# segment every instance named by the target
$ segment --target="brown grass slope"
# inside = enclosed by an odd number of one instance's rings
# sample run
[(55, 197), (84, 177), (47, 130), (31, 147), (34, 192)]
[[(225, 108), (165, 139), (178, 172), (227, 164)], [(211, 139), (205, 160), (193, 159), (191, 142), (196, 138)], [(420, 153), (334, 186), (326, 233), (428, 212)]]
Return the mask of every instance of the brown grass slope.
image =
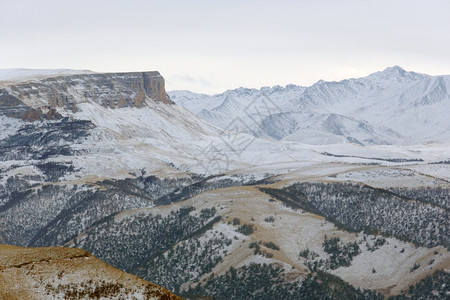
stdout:
[(175, 300), (180, 298), (164, 288), (135, 276), (114, 268), (81, 249), (57, 247), (39, 248), (31, 248), (0, 245), (0, 299), (79, 299), (148, 299)]

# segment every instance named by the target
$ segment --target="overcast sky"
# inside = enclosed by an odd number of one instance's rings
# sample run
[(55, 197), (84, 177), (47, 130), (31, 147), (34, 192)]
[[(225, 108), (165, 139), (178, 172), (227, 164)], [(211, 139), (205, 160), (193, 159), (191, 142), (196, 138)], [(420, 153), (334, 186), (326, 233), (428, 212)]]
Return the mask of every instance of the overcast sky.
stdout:
[(292, 0), (264, 1), (229, 0), (225, 1), (199, 0), (182, 1), (168, 0), (149, 1), (139, 0), (79, 0), (75, 1), (53, 0), (0, 0), (0, 68), (61, 68), (88, 69), (101, 72), (157, 70), (165, 77), (167, 90), (188, 89), (196, 92), (215, 93), (242, 86), (258, 88), (262, 86), (285, 85), (291, 83), (308, 86), (319, 80), (339, 80), (352, 77), (361, 77), (397, 64), (406, 69), (433, 75), (450, 74), (450, 0), (326, 0), (296, 1)]

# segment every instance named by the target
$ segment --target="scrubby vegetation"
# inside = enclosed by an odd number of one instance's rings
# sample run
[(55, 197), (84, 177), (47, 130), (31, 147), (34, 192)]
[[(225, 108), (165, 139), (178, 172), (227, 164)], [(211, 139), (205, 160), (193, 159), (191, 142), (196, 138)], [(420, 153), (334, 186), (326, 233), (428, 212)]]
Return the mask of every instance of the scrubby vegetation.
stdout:
[(152, 258), (162, 253), (171, 248), (177, 243), (192, 236), (197, 232), (203, 229), (211, 222), (216, 222), (216, 208), (204, 209), (194, 214), (195, 207), (186, 207), (175, 211), (171, 211), (167, 216), (154, 215), (143, 212), (129, 215), (120, 219), (112, 218), (105, 219), (103, 223), (97, 225), (88, 230), (81, 240), (76, 240), (74, 246), (82, 248), (89, 251), (99, 258), (122, 270), (129, 272), (134, 273), (139, 266), (146, 263)]
[[(0, 182), (0, 227), (5, 228), (2, 234), (2, 243), (12, 244), (22, 246), (56, 246), (65, 244), (92, 225), (113, 214), (129, 210), (176, 202), (187, 199), (205, 191), (222, 187), (241, 185), (245, 183), (249, 184), (257, 179), (250, 177), (237, 176), (221, 178), (220, 175), (207, 177), (194, 174), (184, 178), (159, 178), (155, 176), (145, 176), (145, 170), (141, 170), (141, 174), (132, 174), (137, 177), (122, 179), (108, 179), (94, 184), (76, 186), (55, 184), (52, 183), (75, 171), (71, 163), (42, 162), (36, 165), (36, 169), (40, 175), (26, 176), (10, 176)], [(0, 179), (7, 169), (0, 169)], [(42, 185), (35, 182), (45, 182), (50, 183)], [(11, 170), (21, 165), (12, 165)], [(20, 136), (18, 144), (24, 142)], [(33, 127), (29, 132), (33, 134)], [(35, 143), (34, 139), (28, 143)]]
[(299, 256), (305, 258), (309, 260), (314, 260), (317, 256), (318, 258), (319, 254), (315, 252), (310, 250), (311, 249), (305, 249), (301, 251), (300, 250)]
[(368, 241), (366, 242), (366, 246), (368, 250), (372, 252), (378, 249), (386, 243), (386, 239), (383, 237), (374, 237), (372, 241), (373, 242)]
[(322, 245), (323, 249), (329, 256), (327, 259), (315, 259), (319, 257), (319, 255), (313, 251), (307, 249), (300, 251), (299, 256), (304, 258), (306, 266), (313, 272), (320, 270), (334, 270), (340, 267), (346, 267), (350, 266), (352, 261), (354, 257), (361, 253), (360, 246), (355, 242), (351, 242), (344, 245), (337, 236), (329, 239), (326, 236)]
[[(450, 232), (449, 213), (444, 204), (440, 206), (436, 205), (437, 200), (427, 201), (408, 198), (395, 194), (391, 191), (375, 188), (365, 185), (349, 183), (319, 183), (303, 182), (281, 189), (262, 188), (261, 190), (282, 201), (287, 205), (297, 209), (298, 208), (324, 216), (339, 227), (349, 231), (370, 231), (379, 232), (386, 236), (394, 236), (400, 239), (413, 242), (422, 246), (432, 247), (439, 245), (450, 246), (450, 236), (446, 233)], [(437, 189), (434, 193), (439, 197), (441, 192)]]
[(288, 281), (285, 276), (285, 270), (278, 265), (258, 264), (253, 263), (238, 269), (232, 267), (223, 275), (213, 275), (203, 284), (199, 284), (192, 286), (181, 295), (189, 299), (210, 298), (219, 300), (224, 299), (283, 299), (285, 300), (294, 299), (383, 299), (382, 295), (372, 291), (356, 289), (336, 276), (320, 271), (315, 274), (311, 274), (303, 280), (297, 279), (292, 281)]
[(416, 199), (425, 203), (433, 204), (439, 206), (443, 208), (450, 209), (450, 189), (443, 187), (437, 187), (415, 188), (390, 188), (389, 191), (393, 192), (393, 193), (406, 198), (412, 199)]
[(263, 242), (263, 245), (268, 248), (274, 250), (279, 251), (280, 249), (280, 247), (276, 244), (273, 242)]
[(332, 270), (336, 269), (340, 267), (346, 267), (350, 266), (352, 261), (353, 257), (357, 256), (361, 251), (357, 243), (356, 242), (344, 244), (340, 243), (340, 239), (337, 237), (329, 239), (325, 239), (322, 246), (323, 246), (324, 251), (330, 255), (330, 257), (326, 263), (327, 268)]
[(255, 228), (254, 225), (250, 224), (243, 224), (236, 230), (239, 232), (245, 235), (250, 235), (254, 232)]
[(443, 270), (438, 270), (432, 275), (425, 278), (419, 282), (415, 285), (410, 287), (406, 294), (404, 292), (400, 295), (389, 298), (395, 300), (404, 300), (421, 299), (428, 300), (449, 299), (450, 295), (450, 273)]
[(204, 238), (195, 238), (183, 241), (173, 248), (168, 251), (153, 258), (139, 269), (138, 275), (160, 285), (165, 287), (170, 290), (178, 293), (182, 284), (198, 278), (207, 273), (211, 272), (214, 267), (219, 263), (223, 261), (223, 256), (227, 255), (226, 247), (232, 245), (232, 240), (226, 237), (221, 233), (217, 233), (210, 231), (207, 236), (212, 236), (208, 239)]
[(274, 257), (272, 253), (265, 250), (261, 249), (261, 245), (262, 245), (267, 248), (270, 249), (277, 251), (281, 250), (280, 249), (279, 246), (272, 242), (264, 242), (261, 241), (257, 242), (253, 242), (249, 243), (249, 248), (254, 250), (253, 254), (256, 255), (260, 255), (270, 258)]
[(263, 220), (266, 222), (272, 222), (272, 224), (275, 220), (276, 219), (272, 216), (268, 216), (270, 217), (267, 217)]
[(146, 285), (136, 288), (132, 288), (121, 283), (115, 282), (109, 282), (104, 280), (100, 281), (95, 281), (91, 280), (76, 284), (75, 283), (59, 284), (48, 284), (45, 286), (45, 290), (49, 298), (64, 299), (108, 299), (112, 298), (123, 299), (137, 299), (136, 296), (140, 298), (149, 299), (155, 298), (162, 299), (178, 299), (180, 298), (168, 293), (167, 292), (152, 285)]

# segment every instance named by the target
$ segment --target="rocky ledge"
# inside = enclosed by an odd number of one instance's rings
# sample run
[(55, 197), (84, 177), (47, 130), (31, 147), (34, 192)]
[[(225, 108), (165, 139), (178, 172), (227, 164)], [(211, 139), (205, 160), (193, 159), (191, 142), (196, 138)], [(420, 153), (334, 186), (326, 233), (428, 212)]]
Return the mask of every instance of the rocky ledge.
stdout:
[(0, 87), (0, 115), (4, 115), (31, 121), (42, 119), (57, 119), (62, 117), (59, 111), (64, 110), (77, 111), (77, 105), (86, 102), (94, 102), (107, 108), (136, 107), (144, 107), (146, 99), (169, 104), (174, 104), (166, 93), (164, 79), (157, 70), (149, 72), (115, 73), (103, 73), (71, 75), (50, 77), (38, 80), (10, 83)]

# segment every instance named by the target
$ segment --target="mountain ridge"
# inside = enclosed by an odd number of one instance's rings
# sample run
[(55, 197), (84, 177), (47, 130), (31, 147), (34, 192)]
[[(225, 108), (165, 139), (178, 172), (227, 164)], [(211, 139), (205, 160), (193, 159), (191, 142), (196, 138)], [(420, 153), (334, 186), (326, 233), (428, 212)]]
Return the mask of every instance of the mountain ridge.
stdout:
[[(444, 142), (448, 140), (450, 123), (446, 115), (450, 113), (450, 76), (432, 76), (404, 70), (397, 65), (364, 77), (329, 82), (321, 80), (309, 87), (290, 85), (283, 87), (276, 86), (271, 88), (250, 89), (240, 88), (211, 96), (200, 95), (196, 97), (192, 92), (185, 96), (182, 91), (169, 92), (175, 102), (197, 114), (201, 118), (224, 129), (238, 117), (243, 123), (237, 131), (254, 134), (258, 137), (274, 138), (278, 140), (287, 140), (310, 144), (358, 141), (360, 145), (406, 144)], [(357, 121), (351, 130), (354, 134), (342, 134), (346, 128), (330, 128), (325, 121), (315, 125), (314, 133), (308, 131), (309, 115), (321, 116), (341, 115), (347, 118)], [(261, 122), (256, 122), (246, 110), (250, 106), (256, 106), (254, 101), (264, 96), (276, 112), (259, 110)], [(296, 113), (295, 123), (299, 125), (296, 130), (286, 131), (276, 126), (283, 126), (283, 122), (269, 124), (276, 113), (278, 121), (286, 117), (285, 124)], [(362, 130), (359, 124), (366, 124), (372, 133)], [(323, 138), (303, 139), (302, 136), (323, 136)], [(232, 96), (234, 107), (227, 106)], [(283, 135), (275, 134), (269, 130), (287, 133)], [(396, 132), (394, 140), (391, 134)], [(303, 131), (298, 133), (293, 131)]]

